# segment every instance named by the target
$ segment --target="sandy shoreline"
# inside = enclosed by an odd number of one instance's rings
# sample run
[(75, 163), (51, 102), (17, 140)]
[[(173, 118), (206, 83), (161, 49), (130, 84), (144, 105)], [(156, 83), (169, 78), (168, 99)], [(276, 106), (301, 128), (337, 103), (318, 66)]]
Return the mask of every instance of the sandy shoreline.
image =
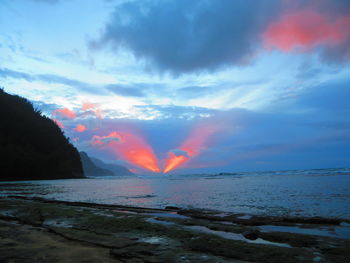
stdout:
[(37, 198), (14, 197), (0, 198), (0, 262), (196, 262), (350, 262), (350, 222), (342, 219), (308, 218), (265, 217), (230, 213), (221, 213), (216, 211), (179, 209), (175, 207), (168, 207), (164, 209), (158, 209), (113, 205), (104, 205), (89, 203), (56, 201)]

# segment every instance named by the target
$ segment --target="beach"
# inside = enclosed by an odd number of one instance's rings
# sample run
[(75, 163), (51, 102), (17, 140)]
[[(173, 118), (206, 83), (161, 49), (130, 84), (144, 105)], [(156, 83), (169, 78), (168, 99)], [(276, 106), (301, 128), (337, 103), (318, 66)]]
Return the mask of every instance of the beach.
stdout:
[(350, 220), (315, 217), (290, 217), (258, 216), (200, 209), (182, 209), (175, 207), (167, 207), (161, 209), (79, 202), (71, 202), (19, 196), (8, 196), (0, 199), (0, 262), (174, 262), (348, 262), (350, 258)]

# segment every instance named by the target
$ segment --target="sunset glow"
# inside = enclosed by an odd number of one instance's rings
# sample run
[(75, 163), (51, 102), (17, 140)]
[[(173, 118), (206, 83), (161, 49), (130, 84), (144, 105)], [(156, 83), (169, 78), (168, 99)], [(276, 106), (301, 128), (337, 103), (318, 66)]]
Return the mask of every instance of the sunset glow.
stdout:
[[(350, 0), (274, 0), (258, 1), (236, 0), (187, 1), (171, 0), (116, 0), (112, 1), (90, 0), (0, 0), (1, 27), (0, 48), (1, 60), (0, 71), (1, 87), (6, 93), (26, 98), (38, 112), (55, 122), (76, 149), (104, 162), (124, 166), (145, 175), (157, 172), (174, 175), (243, 170), (289, 169), (311, 167), (348, 167), (349, 145), (348, 130), (350, 71)], [(15, 118), (10, 109), (6, 109), (6, 115)]]
[[(212, 124), (202, 124), (193, 129), (189, 136), (182, 145), (178, 148), (180, 153), (179, 155), (173, 152), (169, 152), (167, 160), (165, 162), (165, 167), (163, 171), (165, 174), (183, 165), (193, 157), (199, 154), (207, 148), (208, 141), (212, 135), (219, 131), (218, 127), (217, 127)], [(183, 152), (181, 155), (181, 150)]]
[(113, 132), (106, 136), (94, 136), (92, 142), (93, 145), (100, 145), (104, 146), (115, 154), (119, 158), (127, 161), (132, 164), (150, 171), (155, 172), (161, 172), (158, 166), (157, 159), (152, 148), (148, 145), (144, 139), (140, 137), (135, 134), (129, 133), (121, 133)]
[(166, 173), (167, 173), (172, 170), (181, 165), (189, 160), (189, 158), (185, 156), (181, 155), (180, 156), (176, 156), (175, 154), (170, 152), (169, 155), (168, 159), (166, 161), (165, 167), (163, 172)]

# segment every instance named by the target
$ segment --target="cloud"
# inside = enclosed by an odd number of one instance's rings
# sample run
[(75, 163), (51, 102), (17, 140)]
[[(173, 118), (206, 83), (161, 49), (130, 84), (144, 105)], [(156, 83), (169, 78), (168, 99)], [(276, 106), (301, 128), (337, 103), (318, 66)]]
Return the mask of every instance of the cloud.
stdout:
[(62, 108), (64, 109), (57, 109), (52, 112), (52, 116), (53, 115), (55, 119), (57, 115), (58, 116), (59, 116), (63, 118), (74, 119), (78, 116), (72, 111), (67, 108)]
[(83, 103), (81, 109), (84, 113), (82, 115), (90, 114), (91, 113), (95, 115), (98, 119), (101, 119), (102, 117), (102, 110), (100, 109), (98, 104), (90, 103)]
[(81, 124), (79, 124), (73, 129), (78, 132), (83, 132), (87, 130), (86, 126)]
[(0, 68), (0, 77), (4, 78), (8, 78), (23, 79), (30, 82), (38, 81), (42, 81), (48, 83), (53, 83), (67, 85), (77, 89), (80, 91), (84, 91), (89, 92), (95, 94), (101, 94), (105, 92), (104, 90), (99, 87), (95, 85), (92, 85), (88, 83), (76, 80), (62, 76), (53, 74), (30, 74), (5, 68)]
[(126, 49), (132, 52), (134, 56), (147, 62), (160, 71), (168, 71), (178, 74), (178, 73), (213, 70), (230, 65), (240, 65), (251, 55), (259, 38), (259, 34), (278, 10), (280, 0), (267, 0), (263, 2), (242, 0), (230, 1), (223, 0), (211, 1), (191, 1), (183, 0), (159, 1), (136, 1), (123, 3), (117, 6), (105, 28), (104, 32), (100, 39), (90, 44), (97, 48), (108, 46), (115, 52)]
[(94, 135), (91, 140), (91, 144), (94, 145), (99, 145), (108, 144), (112, 142), (121, 142), (122, 140), (121, 135), (119, 133), (115, 132), (111, 132), (109, 135), (103, 136)]
[[(84, 148), (84, 144), (94, 138), (93, 142), (100, 141), (94, 146), (83, 150), (93, 151), (94, 155), (104, 158), (128, 160), (127, 151), (137, 149), (140, 157), (141, 149), (148, 149), (147, 159), (156, 161), (157, 157), (161, 162), (162, 168), (167, 167), (167, 159), (172, 161), (172, 166), (179, 169), (168, 170), (174, 173), (186, 173), (273, 169), (309, 168), (316, 167), (337, 167), (348, 166), (348, 157), (350, 146), (350, 121), (345, 117), (350, 115), (350, 106), (346, 100), (350, 96), (348, 87), (350, 82), (349, 77), (342, 80), (333, 80), (304, 89), (294, 97), (286, 98), (282, 103), (278, 102), (263, 112), (240, 109), (220, 110), (199, 109), (198, 113), (205, 112), (210, 112), (210, 116), (184, 119), (174, 117), (149, 120), (121, 119), (85, 119), (86, 123), (93, 126), (95, 121), (99, 123), (99, 129), (90, 129), (83, 133), (66, 132), (74, 137), (79, 137), (78, 146)], [(192, 107), (166, 106), (164, 115), (181, 116), (194, 113)], [(142, 134), (142, 142), (147, 142), (147, 148), (136, 146), (140, 144), (127, 143), (125, 134)], [(114, 131), (118, 127), (118, 136), (104, 136)], [(80, 123), (80, 119), (73, 119), (70, 124), (76, 125)], [(132, 163), (138, 158), (130, 159), (129, 163), (141, 167), (141, 164)], [(154, 110), (161, 111), (163, 107), (154, 106)], [(124, 152), (120, 152), (122, 144), (124, 148)]]
[(175, 149), (168, 151), (176, 155), (177, 156), (184, 156), (188, 158), (190, 157), (188, 154), (188, 152), (180, 149)]
[(284, 52), (290, 52), (295, 51), (308, 52), (316, 48), (323, 48), (321, 53), (324, 58), (340, 61), (350, 60), (350, 12), (348, 15), (333, 17), (329, 14), (307, 9), (302, 9), (296, 11), (284, 13), (280, 18), (269, 25), (263, 34), (263, 40), (266, 48), (276, 48)]
[(116, 94), (121, 96), (134, 97), (144, 97), (145, 95), (143, 90), (142, 90), (138, 87), (134, 87), (116, 84), (111, 84), (105, 86), (106, 89)]
[(0, 68), (0, 77), (5, 78), (11, 77), (9, 78), (23, 79), (32, 82), (35, 78), (29, 74), (27, 74), (23, 72), (15, 71), (5, 68)]
[(83, 103), (82, 108), (83, 111), (94, 109), (97, 105), (92, 103)]
[(216, 111), (208, 108), (202, 107), (188, 106), (166, 105), (135, 105), (135, 109), (141, 110), (144, 116), (155, 117), (158, 119), (194, 119), (211, 116)]
[(276, 48), (283, 52), (289, 52), (297, 50), (319, 52), (326, 61), (342, 62), (350, 60), (350, 34), (348, 29), (350, 25), (350, 8), (346, 0), (302, 1), (304, 0), (286, 1), (270, 0), (260, 1), (242, 0), (228, 1), (224, 0), (208, 1), (165, 0), (146, 0), (144, 1), (134, 1), (122, 3), (116, 6), (100, 37), (90, 43), (90, 47), (98, 49), (106, 47), (116, 53), (129, 51), (149, 69), (154, 69), (160, 72), (170, 72), (176, 75), (184, 73), (215, 71), (226, 67), (247, 65), (258, 55), (263, 48)]

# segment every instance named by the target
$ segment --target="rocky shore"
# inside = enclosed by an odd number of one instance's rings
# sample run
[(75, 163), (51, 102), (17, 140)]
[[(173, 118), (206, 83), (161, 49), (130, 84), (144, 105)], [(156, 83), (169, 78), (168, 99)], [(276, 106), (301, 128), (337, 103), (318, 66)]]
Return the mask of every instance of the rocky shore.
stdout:
[(163, 209), (151, 209), (113, 205), (101, 205), (90, 203), (69, 202), (12, 196), (0, 199), (0, 262), (125, 262), (129, 263), (182, 262), (318, 262), (350, 262), (350, 221), (341, 219), (309, 218), (267, 217), (217, 212), (213, 211), (180, 209), (175, 207), (167, 207)]

